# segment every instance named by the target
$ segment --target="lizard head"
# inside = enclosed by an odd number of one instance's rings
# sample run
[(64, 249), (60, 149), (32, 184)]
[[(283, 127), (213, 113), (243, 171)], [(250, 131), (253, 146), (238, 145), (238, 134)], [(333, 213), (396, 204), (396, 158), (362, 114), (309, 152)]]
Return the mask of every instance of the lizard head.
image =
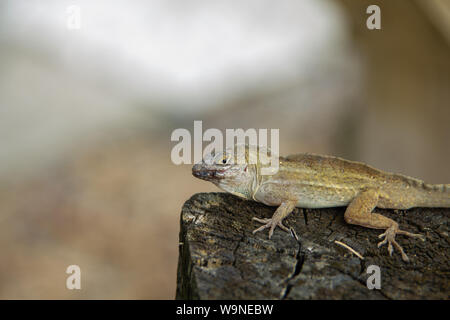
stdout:
[(203, 180), (210, 181), (220, 188), (228, 192), (238, 196), (250, 199), (257, 179), (257, 164), (252, 164), (249, 160), (250, 152), (248, 146), (244, 146), (240, 151), (238, 146), (233, 148), (218, 152), (212, 152), (204, 156), (203, 160), (193, 166), (192, 170), (192, 174), (196, 177)]

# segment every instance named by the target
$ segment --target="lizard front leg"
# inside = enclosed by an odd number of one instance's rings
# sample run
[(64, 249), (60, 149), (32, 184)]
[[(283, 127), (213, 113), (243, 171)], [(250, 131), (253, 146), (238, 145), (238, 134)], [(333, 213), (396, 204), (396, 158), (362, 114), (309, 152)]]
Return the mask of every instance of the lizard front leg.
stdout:
[(253, 233), (254, 234), (267, 228), (270, 228), (269, 233), (269, 239), (271, 239), (274, 230), (276, 226), (278, 226), (285, 231), (289, 232), (289, 229), (282, 224), (283, 219), (287, 217), (291, 213), (295, 207), (296, 201), (291, 200), (287, 200), (282, 202), (273, 215), (271, 219), (262, 219), (254, 217), (253, 220), (264, 224), (264, 225), (254, 230)]
[(410, 261), (408, 257), (405, 253), (402, 248), (395, 240), (396, 234), (401, 234), (413, 237), (423, 237), (422, 235), (410, 233), (399, 229), (398, 223), (380, 214), (372, 213), (372, 210), (376, 207), (379, 196), (379, 192), (373, 189), (369, 189), (361, 192), (352, 200), (346, 210), (344, 217), (345, 221), (348, 223), (376, 229), (385, 229), (385, 232), (378, 237), (380, 238), (384, 237), (384, 240), (378, 243), (378, 248), (387, 243), (388, 245), (388, 251), (391, 256), (393, 252), (393, 246), (399, 250), (402, 256), (402, 259), (406, 262)]

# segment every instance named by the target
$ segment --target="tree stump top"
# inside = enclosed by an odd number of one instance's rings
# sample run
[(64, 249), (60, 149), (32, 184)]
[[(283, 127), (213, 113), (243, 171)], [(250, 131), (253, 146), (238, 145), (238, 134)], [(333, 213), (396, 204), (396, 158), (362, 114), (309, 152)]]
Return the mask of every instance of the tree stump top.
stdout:
[[(449, 241), (449, 223), (450, 209), (436, 208), (417, 208), (409, 210), (375, 210), (398, 222), (401, 228), (408, 231), (425, 235), (426, 242), (398, 235), (397, 240), (411, 259), (410, 263), (404, 263), (396, 250), (391, 258), (385, 246), (377, 249), (378, 236), (382, 231), (346, 224), (343, 217), (345, 208), (309, 209), (296, 208), (285, 221), (285, 225), (293, 229), (298, 238), (277, 228), (269, 241), (267, 230), (255, 234), (251, 232), (260, 225), (251, 217), (270, 218), (275, 209), (253, 201), (247, 201), (226, 193), (203, 193), (192, 196), (183, 206), (180, 222), (180, 242), (176, 298), (181, 299), (448, 299), (450, 294)], [(371, 274), (366, 272), (369, 265), (380, 266), (381, 289), (368, 290), (366, 283)], [(348, 250), (336, 244), (335, 240), (345, 243), (363, 256), (363, 261)]]

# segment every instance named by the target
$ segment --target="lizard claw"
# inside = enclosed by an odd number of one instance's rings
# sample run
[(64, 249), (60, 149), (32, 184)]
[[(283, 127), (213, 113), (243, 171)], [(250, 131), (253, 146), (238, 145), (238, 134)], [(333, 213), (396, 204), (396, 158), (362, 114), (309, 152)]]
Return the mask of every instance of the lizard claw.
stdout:
[(377, 246), (380, 247), (387, 243), (388, 245), (388, 251), (391, 257), (394, 250), (393, 245), (401, 254), (403, 261), (408, 262), (409, 262), (409, 258), (408, 257), (401, 246), (396, 242), (395, 237), (396, 234), (401, 234), (406, 235), (412, 237), (421, 238), (422, 242), (426, 239), (423, 235), (410, 233), (406, 231), (400, 230), (399, 231), (397, 226), (391, 226), (390, 228), (386, 229), (387, 230), (383, 233), (379, 235), (379, 239), (385, 237), (383, 241), (379, 242)]
[(282, 221), (277, 221), (276, 219), (270, 218), (272, 219), (264, 218), (262, 219), (254, 217), (253, 220), (263, 224), (262, 226), (254, 230), (253, 233), (254, 234), (267, 228), (270, 228), (269, 233), (269, 239), (271, 239), (274, 230), (276, 226), (280, 227), (282, 229), (287, 232), (291, 232), (290, 231), (287, 227), (283, 225)]

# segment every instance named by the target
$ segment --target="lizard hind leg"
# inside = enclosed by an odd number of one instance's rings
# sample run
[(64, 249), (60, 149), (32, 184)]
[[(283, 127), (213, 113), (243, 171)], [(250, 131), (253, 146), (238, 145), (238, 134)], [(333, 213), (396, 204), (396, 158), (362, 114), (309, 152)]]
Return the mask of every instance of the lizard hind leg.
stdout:
[(345, 213), (344, 218), (347, 223), (353, 224), (375, 229), (385, 229), (385, 232), (380, 235), (379, 238), (384, 238), (384, 240), (378, 243), (378, 248), (385, 244), (388, 244), (388, 251), (391, 256), (395, 248), (401, 253), (402, 259), (406, 262), (410, 261), (408, 257), (401, 246), (396, 242), (395, 237), (398, 233), (412, 237), (423, 237), (422, 235), (410, 233), (399, 229), (398, 223), (391, 219), (377, 213), (371, 213), (378, 203), (379, 194), (377, 190), (369, 189), (362, 192), (355, 197), (349, 205)]

